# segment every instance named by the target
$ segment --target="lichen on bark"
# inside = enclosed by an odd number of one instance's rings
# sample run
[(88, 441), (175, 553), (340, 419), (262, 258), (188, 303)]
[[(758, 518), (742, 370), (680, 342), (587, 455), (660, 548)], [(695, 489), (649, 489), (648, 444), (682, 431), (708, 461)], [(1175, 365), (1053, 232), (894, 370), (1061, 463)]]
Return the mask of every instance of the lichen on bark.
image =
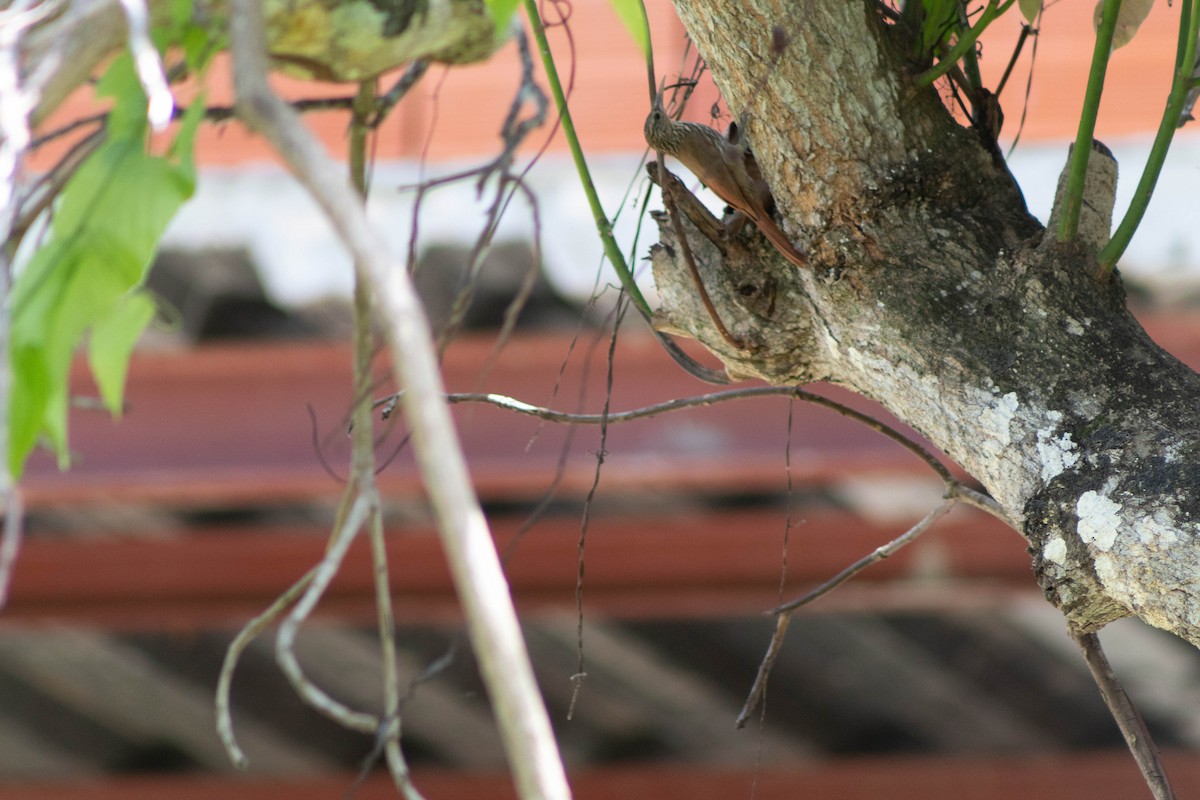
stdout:
[[(1106, 235), (1116, 166), (1092, 158), (1112, 175), (1089, 182), (1095, 218), (1078, 241), (1060, 245), (1028, 214), (1023, 197), (995, 150), (953, 120), (932, 89), (916, 89), (900, 31), (882, 22), (872, 1), (822, 0), (801, 4), (779, 19), (779, 6), (765, 0), (675, 0), (681, 18), (748, 137), (781, 211), (783, 228), (810, 257), (809, 269), (792, 268), (752, 231), (714, 245), (699, 241), (691, 246), (724, 323), (749, 346), (737, 351), (715, 334), (694, 294), (669, 225), (660, 225), (663, 245), (651, 255), (669, 325), (698, 337), (726, 363), (731, 374), (784, 383), (830, 380), (872, 398), (924, 435), (984, 484), (1026, 535), (1038, 581), (1074, 628), (1087, 632), (1128, 613), (1200, 643), (1200, 467), (1200, 429), (1193, 410), (1200, 401), (1200, 379), (1154, 344), (1128, 312), (1119, 278), (1098, 281), (1093, 254)], [(769, 57), (774, 27), (783, 28), (790, 43), (782, 58)], [(769, 284), (772, 298), (766, 314), (758, 288)]]

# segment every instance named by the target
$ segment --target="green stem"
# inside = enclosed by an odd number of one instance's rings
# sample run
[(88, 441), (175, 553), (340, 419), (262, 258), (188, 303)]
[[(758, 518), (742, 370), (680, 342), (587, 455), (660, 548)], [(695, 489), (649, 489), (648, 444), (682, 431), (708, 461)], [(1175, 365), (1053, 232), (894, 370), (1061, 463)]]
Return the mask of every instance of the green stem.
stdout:
[(616, 272), (621, 283), (642, 315), (649, 318), (652, 312), (647, 302), (636, 285), (633, 275), (612, 233), (612, 226), (604, 211), (593, 182), (578, 138), (537, 7), (536, 0), (523, 0), (524, 6), (560, 116), (560, 121), (593, 216), (606, 255)]
[(997, 5), (996, 0), (990, 0), (977, 23), (964, 34), (960, 35), (954, 47), (931, 68), (915, 78), (916, 85), (920, 87), (927, 87), (943, 76), (971, 50), (982, 33), (990, 24), (1010, 7), (1016, 0), (1006, 0), (1002, 5)]
[(1192, 13), (1191, 4), (1190, 0), (1182, 5), (1179, 34), (1176, 57), (1175, 70), (1178, 71), (1184, 67), (1184, 58), (1188, 43), (1187, 34), (1190, 28), (1190, 24)]
[[(983, 86), (979, 65), (978, 56), (975, 47), (970, 47), (962, 54), (962, 69), (972, 90), (972, 95), (974, 98)], [(962, 23), (965, 27), (969, 22), (965, 12), (965, 6), (960, 5), (959, 10)]]
[(1109, 242), (1098, 255), (1101, 279), (1109, 276), (1137, 230), (1146, 211), (1161, 171), (1187, 97), (1194, 85), (1192, 71), (1196, 56), (1197, 40), (1200, 30), (1200, 0), (1187, 0), (1183, 7), (1181, 18), (1181, 34), (1172, 86), (1162, 118), (1146, 164), (1129, 207)]
[(1092, 147), (1093, 136), (1109, 58), (1112, 50), (1112, 41), (1122, 0), (1104, 0), (1101, 23), (1098, 29), (1079, 127), (1070, 159), (1067, 188), (1062, 200), (1063, 204), (1057, 236), (1059, 242), (1073, 241), (1077, 233), (1088, 162)]

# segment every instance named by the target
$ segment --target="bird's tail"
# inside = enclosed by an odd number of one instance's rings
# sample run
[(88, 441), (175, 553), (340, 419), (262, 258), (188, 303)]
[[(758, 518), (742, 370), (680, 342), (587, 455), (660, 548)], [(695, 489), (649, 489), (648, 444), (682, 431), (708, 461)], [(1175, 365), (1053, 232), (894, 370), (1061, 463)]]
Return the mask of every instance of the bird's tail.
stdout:
[(791, 242), (783, 230), (769, 217), (764, 216), (759, 219), (755, 219), (755, 223), (760, 231), (775, 247), (783, 256), (796, 266), (804, 268), (809, 266), (809, 261), (807, 255), (799, 251)]

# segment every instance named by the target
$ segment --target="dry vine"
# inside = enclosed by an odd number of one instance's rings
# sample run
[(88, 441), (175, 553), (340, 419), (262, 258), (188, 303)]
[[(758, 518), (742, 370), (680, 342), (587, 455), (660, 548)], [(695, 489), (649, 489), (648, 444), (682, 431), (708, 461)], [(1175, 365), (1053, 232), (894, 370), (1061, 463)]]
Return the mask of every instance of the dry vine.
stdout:
[[(753, 397), (784, 396), (820, 405), (865, 425), (895, 441), (922, 460), (944, 482), (943, 500), (907, 531), (858, 560), (802, 596), (783, 603), (766, 612), (776, 618), (776, 627), (750, 692), (735, 724), (742, 728), (764, 699), (767, 679), (783, 643), (792, 614), (835, 589), (871, 565), (884, 560), (915, 540), (960, 502), (990, 514), (1017, 530), (995, 499), (960, 482), (937, 457), (903, 433), (870, 416), (828, 398), (797, 387), (766, 386), (734, 389), (667, 401), (627, 411), (609, 411), (599, 414), (577, 414), (536, 406), (502, 395), (491, 393), (454, 393), (446, 396), (449, 403), (483, 403), (556, 423), (606, 425), (653, 417), (664, 413)], [(1156, 798), (1174, 798), (1158, 753), (1146, 725), (1106, 660), (1097, 636), (1074, 634), (1101, 694)], [(376, 405), (396, 402), (398, 396), (377, 401)]]
[(232, 4), (230, 36), (239, 113), (247, 124), (264, 134), (317, 201), (352, 254), (364, 285), (371, 288), (392, 352), (396, 380), (407, 388), (402, 403), (412, 431), (416, 455), (432, 502), (483, 676), (496, 710), (501, 733), (520, 794), (530, 798), (566, 798), (571, 796), (549, 722), (536, 686), (513, 607), (484, 516), (473, 491), (445, 401), (427, 323), (408, 276), (367, 221), (362, 202), (340, 171), (287, 105), (268, 87), (261, 6), (253, 0), (238, 0)]

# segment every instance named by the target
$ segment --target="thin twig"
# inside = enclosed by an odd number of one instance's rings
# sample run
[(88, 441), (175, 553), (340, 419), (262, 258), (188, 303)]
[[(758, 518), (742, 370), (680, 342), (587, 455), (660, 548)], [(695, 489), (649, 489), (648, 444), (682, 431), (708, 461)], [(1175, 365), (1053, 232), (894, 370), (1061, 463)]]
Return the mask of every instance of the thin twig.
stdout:
[(243, 651), (294, 602), (312, 581), (317, 567), (313, 567), (275, 600), (267, 609), (244, 626), (228, 647), (221, 669), (215, 694), (216, 724), (218, 735), (234, 765), (244, 770), (250, 762), (236, 741), (232, 719), (230, 699), (233, 676)]
[(372, 128), (379, 127), (393, 108), (406, 96), (408, 92), (427, 72), (430, 62), (425, 59), (418, 59), (409, 66), (389, 91), (384, 95), (376, 99), (373, 113), (368, 124)]
[(771, 670), (784, 641), (790, 617), (801, 607), (810, 603), (840, 586), (867, 567), (890, 556), (917, 538), (958, 502), (959, 498), (948, 494), (941, 503), (928, 513), (925, 517), (903, 534), (868, 554), (809, 592), (796, 599), (780, 605), (766, 613), (776, 615), (776, 627), (766, 653), (760, 664), (755, 680), (735, 723), (736, 727), (741, 728), (758, 706), (765, 695), (767, 682)]
[(71, 147), (47, 173), (39, 178), (36, 183), (29, 188), (21, 200), (18, 217), (14, 223), (10, 235), (13, 241), (20, 241), (38, 218), (55, 200), (86, 159), (94, 153), (106, 140), (106, 129), (102, 127), (73, 143)]
[(607, 454), (606, 450), (608, 430), (606, 417), (611, 401), (614, 377), (615, 351), (620, 327), (629, 304), (627, 295), (622, 292), (613, 319), (613, 328), (608, 347), (604, 406), (601, 414), (599, 446), (595, 452), (596, 463), (592, 482), (585, 498), (581, 515), (580, 531), (577, 542), (577, 570), (575, 592), (577, 623), (576, 635), (577, 667), (571, 678), (573, 689), (567, 712), (567, 719), (572, 721), (583, 682), (586, 678), (584, 638), (584, 590), (586, 542), (590, 524), (591, 514)]
[[(687, 408), (706, 407), (718, 403), (751, 397), (786, 396), (821, 405), (866, 425), (896, 442), (925, 462), (943, 482), (946, 488), (942, 502), (905, 533), (859, 560), (802, 597), (780, 605), (768, 612), (782, 618), (838, 587), (869, 566), (890, 556), (917, 538), (953, 507), (960, 502), (995, 516), (1011, 527), (1016, 527), (1001, 505), (992, 498), (961, 483), (932, 453), (891, 426), (842, 404), (797, 387), (746, 387), (685, 398), (680, 398), (623, 412), (604, 411), (600, 414), (583, 414), (563, 412), (532, 405), (507, 396), (490, 393), (457, 393), (446, 396), (449, 403), (481, 402), (553, 422), (573, 424), (598, 424), (604, 426), (646, 418)], [(749, 697), (739, 717), (740, 728), (763, 697), (766, 681), (786, 630), (786, 625), (778, 625)], [(376, 405), (396, 402), (394, 396), (376, 401)]]
[(776, 626), (766, 653), (759, 666), (754, 682), (747, 698), (735, 722), (735, 727), (739, 729), (743, 728), (765, 696), (769, 676), (786, 636), (787, 629), (790, 623), (791, 614), (781, 614), (776, 617)]
[[(745, 387), (672, 400), (627, 411), (604, 414), (579, 414), (564, 412), (532, 405), (507, 396), (493, 393), (454, 393), (446, 395), (446, 401), (453, 404), (476, 402), (487, 403), (501, 408), (555, 422), (582, 424), (620, 423), (651, 417), (664, 413), (690, 408), (711, 406), (721, 402), (753, 397), (780, 396), (793, 398), (820, 405), (861, 423), (893, 440), (925, 462), (947, 485), (958, 482), (942, 462), (923, 447), (892, 427), (864, 413), (838, 402), (794, 386), (769, 386), (765, 387)], [(376, 406), (392, 402), (393, 397), (377, 399)], [(978, 502), (982, 503), (984, 495), (979, 495)], [(991, 508), (982, 508), (990, 513), (994, 513)]]
[(1175, 800), (1176, 796), (1171, 787), (1156, 746), (1143, 719), (1109, 664), (1096, 633), (1080, 633), (1072, 631), (1072, 637), (1080, 648), (1090, 671), (1113, 718), (1117, 724), (1155, 800)]
[(951, 488), (950, 492), (957, 497), (960, 502), (996, 517), (1014, 530), (1019, 530), (1019, 526), (1007, 513), (1000, 503), (985, 493), (972, 489), (963, 484), (959, 483)]
[[(109, 112), (102, 112), (78, 118), (38, 136), (31, 141), (30, 149), (35, 150), (42, 146), (89, 125), (104, 125), (108, 120)], [(339, 96), (298, 99), (290, 102), (291, 107), (301, 113), (351, 110), (356, 98), (352, 96)], [(233, 106), (223, 105), (209, 105), (204, 108), (203, 117), (206, 121), (215, 123), (226, 122), (236, 117), (236, 110)], [(182, 119), (190, 110), (190, 106), (175, 106), (172, 116), (173, 122)]]
[(23, 539), (24, 506), (20, 490), (17, 486), (8, 486), (4, 498), (4, 512), (3, 531), (0, 535), (0, 610), (7, 606), (13, 571)]
[(921, 535), (959, 501), (956, 497), (947, 497), (917, 523), (900, 536), (881, 546), (844, 569), (836, 575), (800, 597), (771, 609), (768, 614), (778, 615), (790, 613), (835, 589), (866, 568), (889, 557)]
[[(769, 676), (783, 643), (791, 617), (790, 613), (776, 616), (776, 626), (766, 653), (761, 662), (749, 695), (735, 722), (735, 728), (743, 728), (756, 706), (761, 708), (759, 732), (760, 759), (763, 730), (766, 710), (765, 701)], [(793, 507), (793, 479), (791, 467), (791, 449), (794, 412), (794, 404), (789, 404), (788, 427), (785, 439), (785, 467), (787, 475), (787, 508), (781, 557), (780, 581), (778, 589), (778, 603), (782, 603), (786, 585), (790, 532), (794, 525), (792, 517)]]
[(1012, 4), (1013, 0), (1008, 0), (1001, 5), (995, 0), (990, 0), (974, 26), (958, 34), (958, 38), (953, 48), (947, 53), (941, 56), (937, 64), (914, 79), (915, 84), (922, 87), (931, 85), (948, 71), (973, 48), (980, 35), (993, 21), (1001, 16)]
[[(378, 631), (382, 666), (381, 675), (384, 706), (376, 735), (397, 790), (408, 800), (424, 800), (412, 781), (400, 744), (401, 725), (399, 680), (396, 657), (395, 630), (390, 578), (380, 499), (377, 488), (372, 405), (369, 400), (374, 382), (371, 365), (375, 352), (372, 313), (372, 294), (363, 269), (355, 269), (354, 293), (353, 377), (355, 400), (352, 415), (352, 448), (350, 477), (346, 491), (369, 500), (370, 516), (367, 526), (372, 556)], [(372, 129), (369, 120), (377, 118), (377, 104), (374, 81), (363, 81), (354, 105), (350, 141), (350, 177), (364, 204), (368, 193), (368, 131)]]
[(424, 800), (412, 782), (409, 769), (401, 747), (401, 729), (399, 679), (396, 657), (395, 630), (386, 546), (381, 513), (377, 506), (368, 529), (374, 567), (374, 576), (384, 695), (383, 723), (377, 735), (385, 739), (384, 751), (389, 770), (398, 789), (407, 800)]
[[(487, 182), (494, 177), (496, 183), (493, 200), (484, 214), (484, 227), (471, 249), (458, 293), (454, 300), (447, 321), (438, 335), (439, 354), (443, 353), (450, 340), (461, 329), (471, 302), (474, 298), (477, 280), (508, 205), (519, 190), (532, 199), (532, 194), (523, 181), (531, 164), (518, 175), (513, 174), (512, 166), (517, 150), (532, 131), (545, 123), (549, 102), (535, 80), (533, 60), (523, 30), (515, 33), (521, 64), (521, 80), (501, 128), (502, 152), (478, 170), (460, 173), (460, 179), (478, 174), (477, 192), (481, 194)], [(497, 347), (502, 347), (506, 339), (503, 331), (497, 341)], [(530, 204), (535, 210), (535, 231), (537, 231), (536, 202), (530, 198)], [(522, 117), (522, 110), (527, 104), (532, 106), (532, 111)], [(513, 301), (519, 312), (520, 298)], [(426, 187), (418, 187), (423, 194)]]
[(249, 124), (264, 133), (325, 212), (371, 285), (384, 328), (390, 341), (396, 380), (408, 388), (401, 399), (413, 435), (414, 449), (434, 510), (486, 686), (489, 690), (518, 791), (523, 798), (570, 798), (570, 792), (546, 711), (540, 697), (507, 586), (484, 515), (470, 483), (462, 451), (447, 406), (426, 318), (406, 270), (392, 257), (380, 235), (370, 225), (360, 201), (342, 173), (296, 115), (266, 84), (267, 66), (261, 4), (255, 0), (234, 0), (231, 4), (230, 35), (238, 109)]
[(281, 624), (276, 639), (276, 662), (299, 696), (308, 704), (348, 729), (373, 734), (379, 729), (380, 721), (375, 715), (351, 709), (335, 699), (307, 678), (294, 652), (294, 644), (300, 629), (339, 570), (345, 554), (372, 512), (371, 499), (359, 493), (342, 523), (335, 532), (323, 558), (316, 566), (305, 589)]

